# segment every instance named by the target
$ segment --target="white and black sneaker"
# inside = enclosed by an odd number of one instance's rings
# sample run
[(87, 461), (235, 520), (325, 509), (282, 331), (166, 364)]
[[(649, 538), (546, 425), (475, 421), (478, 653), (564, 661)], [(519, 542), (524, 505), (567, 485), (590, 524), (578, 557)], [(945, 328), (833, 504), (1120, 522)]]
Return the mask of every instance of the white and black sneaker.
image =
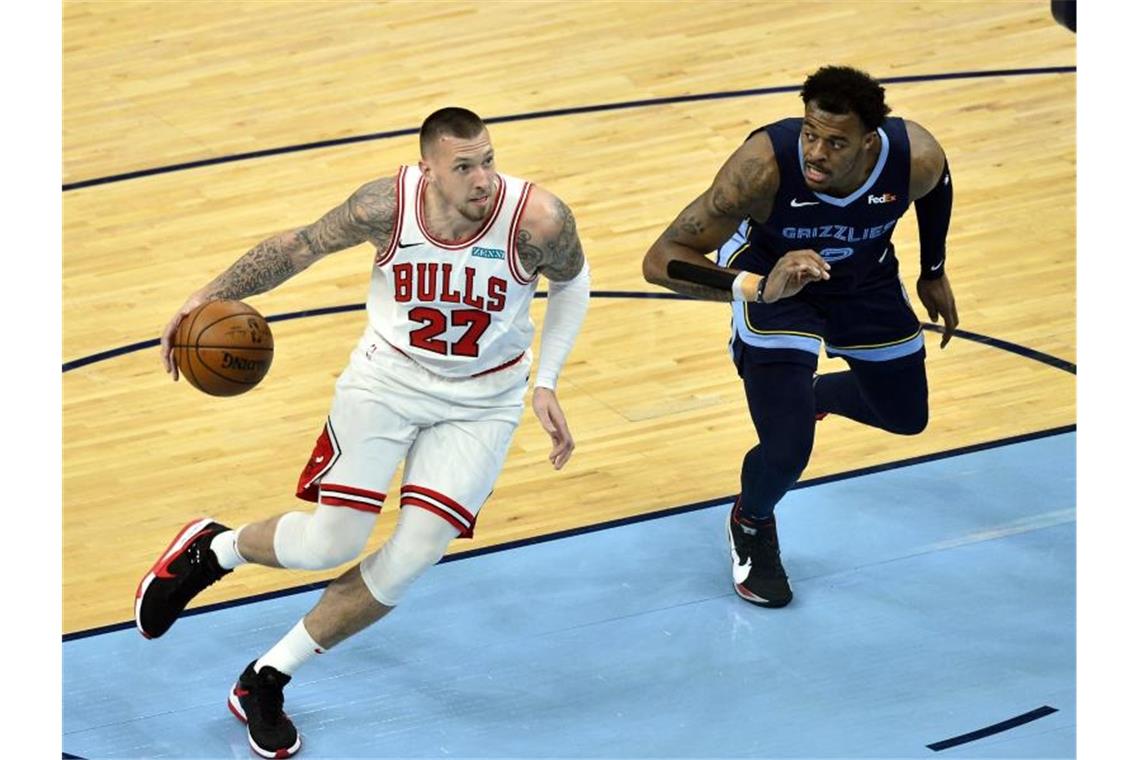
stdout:
[(298, 752), (301, 746), (301, 739), (294, 725), (283, 710), (283, 688), (291, 681), (291, 676), (281, 673), (267, 664), (255, 672), (255, 661), (249, 664), (232, 689), (228, 701), (229, 710), (247, 726), (248, 740), (251, 747), (261, 757), (275, 759), (290, 757)]
[(744, 521), (738, 516), (739, 500), (729, 512), (726, 528), (731, 556), (734, 591), (744, 600), (763, 607), (776, 608), (786, 606), (794, 597), (781, 561), (776, 525), (774, 517), (753, 523)]

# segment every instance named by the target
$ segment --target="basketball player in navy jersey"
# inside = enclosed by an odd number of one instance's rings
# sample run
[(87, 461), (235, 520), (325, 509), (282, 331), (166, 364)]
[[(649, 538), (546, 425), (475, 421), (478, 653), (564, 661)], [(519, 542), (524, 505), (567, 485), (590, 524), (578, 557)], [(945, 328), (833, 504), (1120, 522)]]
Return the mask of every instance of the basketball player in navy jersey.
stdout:
[[(928, 423), (927, 386), (923, 333), (900, 281), (891, 233), (911, 202), (915, 204), (920, 240), (921, 273), (915, 289), (931, 320), (944, 319), (941, 344), (944, 349), (959, 322), (946, 267), (946, 239), (952, 207), (952, 185), (946, 157), (936, 139), (919, 124), (889, 116), (883, 88), (866, 73), (849, 67), (826, 66), (807, 78), (802, 89), (804, 118), (789, 118), (756, 129), (722, 166), (709, 189), (688, 205), (652, 246), (642, 261), (645, 279), (696, 299), (732, 301), (733, 324), (732, 353), (760, 442), (743, 457), (740, 493), (726, 525), (736, 594), (747, 601), (764, 607), (783, 607), (793, 596), (780, 557), (774, 509), (809, 462), (817, 419), (831, 412), (897, 434), (918, 435)], [(847, 362), (847, 370), (815, 376), (820, 346)], [(715, 265), (705, 256), (716, 250)]]
[(162, 338), (162, 360), (176, 381), (179, 374), (169, 346), (182, 318), (200, 304), (215, 299), (241, 299), (270, 290), (327, 255), (366, 243), (375, 247), (364, 332), (336, 386), (329, 416), (298, 484), (297, 497), (317, 503), (312, 511), (289, 511), (233, 530), (206, 517), (188, 522), (141, 580), (135, 602), (137, 629), (149, 639), (164, 635), (194, 596), (242, 564), (315, 570), (340, 566), (359, 556), (388, 497), (385, 493), (399, 463), (404, 465), (397, 526), (387, 543), (332, 581), (314, 608), (276, 644), (246, 666), (229, 694), (229, 709), (246, 724), (251, 749), (266, 758), (286, 758), (300, 750), (301, 737), (284, 710), (283, 690), (299, 666), (389, 614), (417, 577), (441, 558), (452, 539), (472, 536), (478, 514), (500, 472), (524, 405), (534, 329), (528, 312), (540, 273), (548, 280), (549, 296), (531, 406), (552, 441), (550, 464), (561, 470), (572, 454), (574, 442), (555, 393), (556, 381), (584, 318), (589, 298), (589, 273), (570, 208), (542, 187), (497, 172), (489, 131), (476, 114), (454, 106), (430, 114), (420, 129), (421, 161), (366, 184), (314, 223), (269, 236), (188, 299), (168, 323)]

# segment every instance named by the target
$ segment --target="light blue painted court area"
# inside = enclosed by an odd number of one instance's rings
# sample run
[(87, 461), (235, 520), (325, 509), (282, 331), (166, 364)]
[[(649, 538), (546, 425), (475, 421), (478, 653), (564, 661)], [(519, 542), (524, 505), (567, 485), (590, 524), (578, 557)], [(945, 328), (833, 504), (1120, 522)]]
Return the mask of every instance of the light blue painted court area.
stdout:
[[(1075, 757), (1075, 432), (1063, 433), (800, 488), (789, 493), (778, 509), (784, 562), (797, 597), (787, 609), (769, 610), (746, 604), (732, 592), (725, 528), (726, 504), (449, 562), (430, 570), (389, 618), (304, 667), (286, 690), (286, 708), (303, 735), (301, 758), (447, 758), (938, 757), (1017, 758)], [(146, 641), (132, 628), (64, 642), (63, 750), (84, 758), (248, 758), (245, 728), (226, 709), (227, 690), (246, 664), (270, 646), (316, 602), (318, 590), (184, 617), (162, 640)], [(928, 747), (1048, 706), (1056, 711), (1016, 727), (938, 751)]]

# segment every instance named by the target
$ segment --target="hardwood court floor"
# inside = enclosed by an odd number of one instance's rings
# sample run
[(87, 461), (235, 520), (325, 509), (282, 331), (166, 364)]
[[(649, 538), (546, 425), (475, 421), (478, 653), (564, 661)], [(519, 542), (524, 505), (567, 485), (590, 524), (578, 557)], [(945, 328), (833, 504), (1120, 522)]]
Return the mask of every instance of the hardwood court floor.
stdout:
[[(185, 296), (270, 232), (310, 222), (362, 183), (417, 158), (414, 134), (215, 164), (87, 186), (88, 180), (248, 152), (415, 128), (428, 112), (448, 103), (468, 106), (487, 118), (661, 99), (674, 101), (522, 119), (492, 125), (500, 169), (549, 187), (574, 209), (592, 269), (595, 299), (558, 390), (579, 446), (567, 470), (555, 474), (545, 460), (549, 443), (528, 412), (474, 540), (453, 548), (468, 549), (723, 496), (736, 491), (740, 456), (754, 441), (741, 390), (727, 356), (728, 310), (724, 305), (620, 296), (660, 291), (641, 280), (640, 257), (666, 223), (710, 181), (720, 163), (754, 126), (802, 111), (794, 88), (817, 66), (831, 62), (861, 66), (881, 78), (916, 77), (886, 85), (890, 105), (933, 131), (950, 155), (956, 186), (948, 265), (964, 330), (1075, 363), (1075, 43), (1041, 3), (447, 3), (243, 2), (225, 3), (64, 2), (64, 362), (154, 338)], [(364, 324), (356, 311), (273, 323), (278, 351), (266, 382), (246, 397), (213, 399), (167, 381), (153, 347), (88, 364), (64, 373), (64, 632), (126, 621), (138, 578), (185, 519), (205, 512), (234, 525), (296, 507), (291, 489), (327, 410), (333, 383)], [(808, 478), (1075, 423), (1074, 374), (988, 343), (956, 338), (944, 352), (929, 336), (932, 424), (919, 438), (897, 438), (831, 417), (820, 426)], [(276, 291), (249, 301), (267, 316), (363, 302), (371, 253), (362, 248), (332, 257)], [(255, 569), (202, 595), (204, 604), (333, 576)], [(912, 213), (894, 235), (912, 296), (918, 249)], [(782, 92), (686, 101), (687, 96), (788, 87)], [(395, 510), (388, 510), (370, 547), (387, 535)]]

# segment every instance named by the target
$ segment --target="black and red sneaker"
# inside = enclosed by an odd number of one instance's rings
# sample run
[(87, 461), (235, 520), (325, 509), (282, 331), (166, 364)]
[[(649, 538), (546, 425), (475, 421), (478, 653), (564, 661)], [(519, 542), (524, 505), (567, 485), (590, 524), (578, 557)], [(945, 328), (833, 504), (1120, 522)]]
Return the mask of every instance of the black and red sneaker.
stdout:
[(228, 701), (229, 710), (247, 726), (248, 741), (252, 749), (260, 756), (273, 759), (290, 757), (298, 752), (301, 746), (301, 739), (294, 725), (283, 710), (283, 688), (291, 681), (291, 676), (281, 673), (271, 666), (265, 665), (255, 672), (256, 660), (247, 666), (232, 689)]
[(771, 608), (785, 607), (792, 599), (793, 594), (780, 559), (780, 552), (774, 517), (755, 522), (747, 520), (738, 515), (738, 503), (729, 512), (726, 529), (732, 563), (733, 584), (735, 592), (744, 600), (756, 605)]
[(210, 547), (213, 536), (230, 529), (206, 517), (187, 523), (140, 582), (136, 592), (135, 607), (136, 627), (145, 638), (161, 637), (172, 625), (193, 597), (233, 570), (222, 569)]

